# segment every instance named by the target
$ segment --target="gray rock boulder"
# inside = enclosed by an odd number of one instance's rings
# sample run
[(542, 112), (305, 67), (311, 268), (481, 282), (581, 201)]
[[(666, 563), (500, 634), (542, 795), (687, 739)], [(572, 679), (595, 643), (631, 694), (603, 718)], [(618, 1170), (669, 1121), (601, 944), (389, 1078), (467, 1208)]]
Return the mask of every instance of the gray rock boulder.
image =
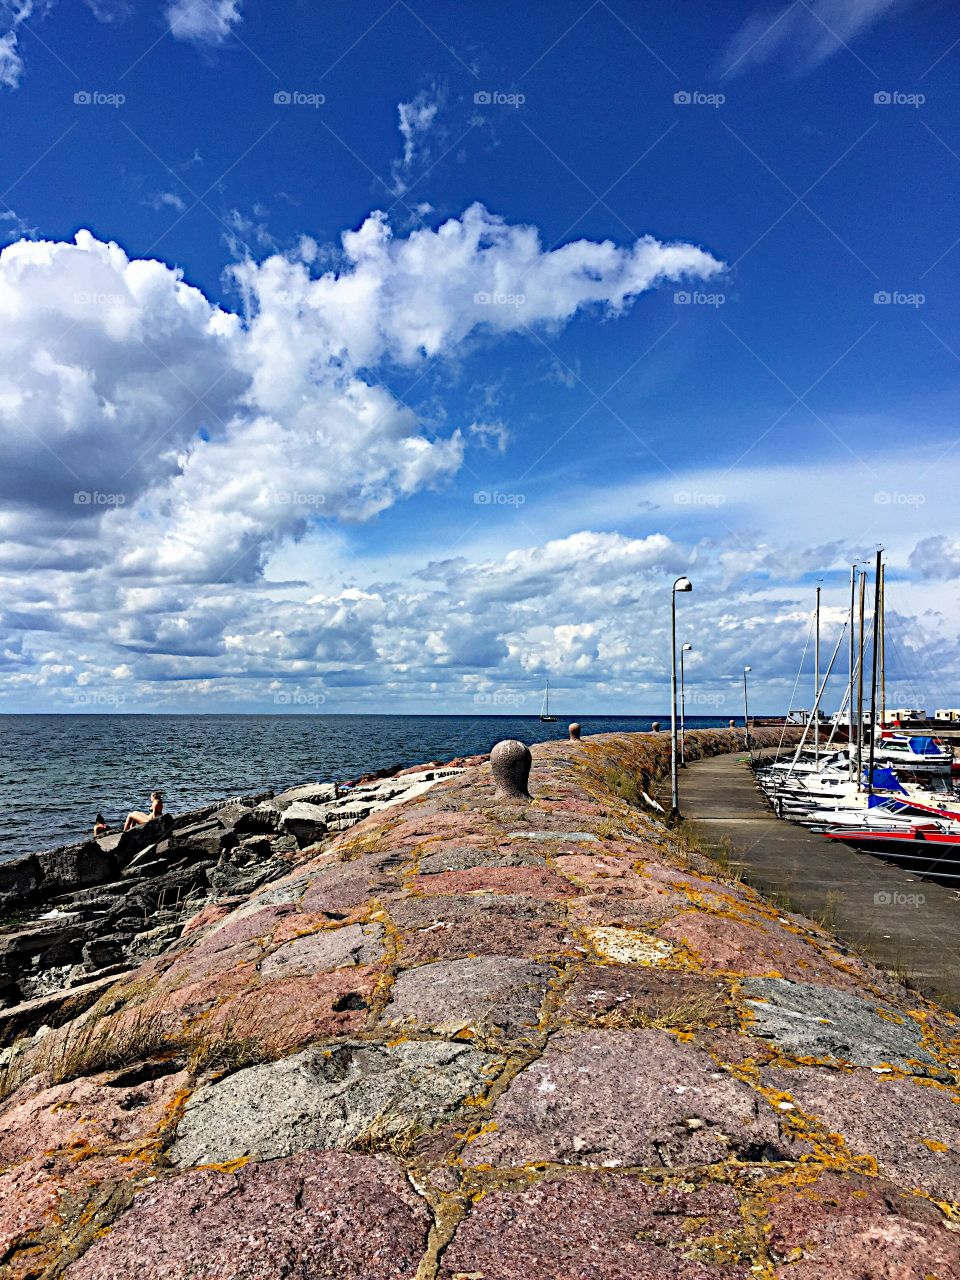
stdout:
[(35, 857), (39, 870), (43, 893), (47, 898), (79, 888), (102, 883), (114, 876), (117, 869), (117, 858), (111, 853), (104, 852), (96, 841), (91, 840), (82, 844), (57, 848), (39, 853)]
[(241, 839), (249, 835), (259, 835), (275, 833), (280, 830), (281, 809), (274, 800), (270, 800), (247, 809), (234, 820), (232, 828), (235, 835)]
[(302, 801), (296, 801), (283, 811), (280, 823), (282, 831), (295, 837), (300, 848), (304, 848), (320, 839), (328, 831), (327, 811), (320, 806)]
[(496, 955), (474, 957), (423, 965), (402, 972), (396, 979), (391, 1000), (383, 1016), (383, 1025), (393, 1028), (424, 1030), (452, 1035), (465, 1029), (508, 1043), (530, 1040), (536, 1035), (539, 1015), (553, 970), (547, 964)]
[(174, 829), (174, 820), (170, 815), (165, 814), (158, 818), (153, 819), (142, 825), (134, 827), (129, 831), (122, 833), (116, 848), (117, 857), (124, 863), (146, 846), (159, 842)]
[(256, 1160), (273, 1159), (308, 1149), (350, 1148), (363, 1138), (369, 1141), (403, 1135), (411, 1136), (452, 1119), (467, 1098), (485, 1092), (500, 1060), (468, 1047), (441, 1042), (408, 1042), (390, 1046), (353, 1043), (307, 1049), (281, 1061), (253, 1066), (199, 1089), (188, 1102), (169, 1156), (180, 1167), (229, 1161), (249, 1154)]
[(274, 797), (273, 803), (282, 810), (299, 801), (316, 805), (328, 803), (337, 798), (337, 787), (335, 783), (307, 783), (287, 789)]
[(5, 909), (15, 905), (19, 905), (33, 897), (39, 887), (41, 875), (36, 855), (28, 856), (0, 864), (0, 909)]
[(754, 1021), (753, 1034), (770, 1039), (789, 1054), (806, 1058), (813, 1057), (851, 1063), (860, 1066), (891, 1066), (916, 1074), (935, 1061), (921, 1044), (922, 1032), (916, 1023), (891, 1016), (883, 1017), (873, 1002), (868, 1003), (860, 996), (815, 984), (800, 983), (778, 978), (747, 978), (740, 987)]

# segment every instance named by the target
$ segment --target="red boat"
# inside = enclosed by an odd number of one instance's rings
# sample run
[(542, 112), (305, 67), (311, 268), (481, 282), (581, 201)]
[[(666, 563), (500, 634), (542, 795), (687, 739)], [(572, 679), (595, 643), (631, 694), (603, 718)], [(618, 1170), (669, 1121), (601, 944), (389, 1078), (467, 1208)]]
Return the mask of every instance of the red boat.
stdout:
[(919, 822), (901, 829), (851, 828), (832, 828), (820, 832), (826, 839), (848, 844), (862, 851), (893, 859), (908, 859), (914, 862), (942, 863), (953, 864), (960, 863), (960, 833), (945, 830), (942, 825), (935, 822)]

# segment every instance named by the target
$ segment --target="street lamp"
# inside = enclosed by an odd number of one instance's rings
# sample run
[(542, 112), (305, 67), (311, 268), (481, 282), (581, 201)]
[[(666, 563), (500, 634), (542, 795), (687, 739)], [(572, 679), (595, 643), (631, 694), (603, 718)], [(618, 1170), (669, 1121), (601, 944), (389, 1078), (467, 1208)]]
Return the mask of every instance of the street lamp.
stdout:
[(683, 576), (676, 580), (673, 585), (671, 597), (671, 814), (676, 817), (679, 813), (677, 766), (677, 661), (676, 638), (676, 593), (692, 591), (692, 583), (687, 577)]
[(680, 652), (680, 767), (685, 768), (685, 692), (684, 669), (684, 653), (692, 650), (692, 643), (683, 643)]
[(752, 670), (751, 666), (745, 666), (743, 670), (744, 702), (745, 736), (745, 747), (749, 748), (750, 744), (748, 710), (747, 675)]

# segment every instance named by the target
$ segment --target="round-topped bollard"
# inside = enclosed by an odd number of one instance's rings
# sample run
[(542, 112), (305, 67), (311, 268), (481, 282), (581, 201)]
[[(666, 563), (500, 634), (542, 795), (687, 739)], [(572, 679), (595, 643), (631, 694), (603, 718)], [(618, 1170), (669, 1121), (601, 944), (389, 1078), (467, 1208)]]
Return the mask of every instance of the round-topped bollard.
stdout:
[(661, 726), (659, 721), (653, 721), (651, 724), (651, 731), (656, 733), (660, 731)]
[(735, 719), (731, 718), (729, 721), (729, 728), (732, 729), (737, 728)]
[(581, 737), (581, 726), (578, 722), (570, 723), (568, 730), (570, 741), (579, 741)]
[(499, 800), (527, 801), (531, 799), (528, 789), (528, 783), (532, 760), (531, 752), (525, 744), (517, 740), (504, 740), (495, 745), (490, 754), (490, 761), (496, 786), (495, 798)]

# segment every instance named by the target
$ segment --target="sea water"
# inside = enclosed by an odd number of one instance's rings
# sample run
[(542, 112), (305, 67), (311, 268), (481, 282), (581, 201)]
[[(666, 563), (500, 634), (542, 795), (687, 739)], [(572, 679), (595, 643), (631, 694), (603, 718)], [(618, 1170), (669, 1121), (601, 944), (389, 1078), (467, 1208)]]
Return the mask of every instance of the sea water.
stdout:
[[(162, 789), (168, 813), (187, 810), (220, 798), (281, 789), (304, 782), (348, 779), (379, 769), (486, 752), (499, 740), (512, 737), (531, 743), (566, 737), (569, 720), (579, 718), (585, 733), (648, 730), (655, 719), (668, 729), (669, 717), (566, 716), (554, 723), (542, 723), (537, 716), (373, 715), (12, 715), (0, 716), (0, 859), (86, 838), (98, 811), (115, 827), (131, 809), (149, 810), (151, 790)], [(689, 728), (726, 726), (727, 717), (687, 717)]]

